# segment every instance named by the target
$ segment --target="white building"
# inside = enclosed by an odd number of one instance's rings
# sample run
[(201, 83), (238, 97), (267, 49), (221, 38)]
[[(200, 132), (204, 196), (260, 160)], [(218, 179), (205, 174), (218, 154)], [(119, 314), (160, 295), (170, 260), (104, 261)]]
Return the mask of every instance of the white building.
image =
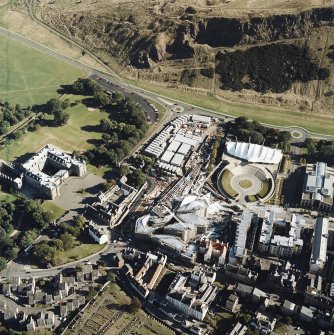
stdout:
[(329, 223), (328, 218), (321, 217), (317, 218), (317, 219), (313, 235), (313, 241), (311, 257), (310, 262), (310, 273), (316, 273), (323, 269), (326, 261), (327, 251), (328, 235)]
[(334, 169), (327, 166), (327, 164), (322, 162), (318, 162), (315, 164), (308, 164), (306, 168), (305, 178), (304, 183), (304, 187), (301, 199), (301, 207), (313, 208), (320, 211), (329, 212), (333, 206), (334, 190)]
[(303, 244), (303, 240), (300, 238), (301, 228), (303, 221), (299, 220), (296, 214), (292, 214), (289, 233), (288, 236), (284, 236), (276, 234), (274, 234), (274, 225), (282, 225), (285, 227), (287, 223), (285, 221), (281, 222), (277, 222), (274, 211), (266, 211), (264, 217), (262, 225), (258, 248), (260, 252), (264, 253), (268, 253), (272, 255), (284, 257), (291, 257), (295, 255), (300, 255), (302, 250)]
[(98, 228), (97, 226), (90, 222), (89, 225), (88, 230), (89, 236), (91, 236), (94, 240), (96, 242), (99, 244), (104, 244), (108, 242), (108, 235), (103, 232), (103, 230)]
[(189, 316), (203, 321), (208, 311), (211, 304), (216, 297), (219, 290), (219, 288), (212, 285), (215, 275), (205, 273), (203, 270), (197, 271), (195, 270), (190, 276), (179, 273), (170, 285), (166, 298), (170, 306)]
[(227, 153), (232, 156), (254, 163), (275, 164), (279, 164), (283, 157), (283, 152), (279, 149), (275, 149), (261, 145), (250, 143), (229, 141), (226, 145)]
[(60, 195), (60, 187), (70, 175), (81, 176), (86, 173), (86, 162), (82, 160), (72, 157), (55, 146), (47, 144), (29, 159), (21, 165), (21, 169), (23, 170), (24, 180), (31, 186), (39, 190), (41, 194), (47, 198), (53, 199)]
[(246, 243), (248, 230), (249, 230), (253, 215), (250, 211), (249, 209), (245, 209), (242, 214), (242, 216), (239, 220), (237, 224), (235, 240), (234, 246), (230, 249), (229, 259), (229, 263), (233, 264), (237, 264), (239, 260), (241, 263), (243, 259), (246, 255)]

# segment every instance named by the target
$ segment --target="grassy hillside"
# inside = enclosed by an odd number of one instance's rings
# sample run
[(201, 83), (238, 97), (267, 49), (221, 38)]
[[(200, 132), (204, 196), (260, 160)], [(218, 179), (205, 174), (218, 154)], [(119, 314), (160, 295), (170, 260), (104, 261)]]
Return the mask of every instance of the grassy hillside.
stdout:
[(25, 45), (6, 37), (0, 35), (0, 99), (9, 101), (14, 104), (18, 103), (24, 106), (43, 103), (52, 97), (57, 96), (57, 90), (61, 84), (70, 84), (79, 77), (86, 76), (83, 72), (78, 69), (51, 57)]

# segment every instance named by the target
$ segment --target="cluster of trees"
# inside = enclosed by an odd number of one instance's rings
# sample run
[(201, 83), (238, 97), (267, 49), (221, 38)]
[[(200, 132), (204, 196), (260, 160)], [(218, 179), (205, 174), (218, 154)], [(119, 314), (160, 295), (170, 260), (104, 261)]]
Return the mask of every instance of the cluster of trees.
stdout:
[(58, 98), (52, 98), (46, 103), (45, 108), (45, 113), (46, 113), (53, 116), (54, 118), (54, 125), (59, 126), (61, 126), (66, 125), (69, 119), (69, 115), (65, 110), (70, 106), (70, 102), (68, 98), (63, 101)]
[(215, 164), (216, 166), (217, 161), (217, 157), (219, 161), (218, 153), (222, 140), (220, 136), (218, 136), (214, 141), (212, 147), (212, 149), (210, 159), (210, 171)]
[(24, 109), (18, 104), (14, 106), (7, 102), (4, 102), (0, 101), (0, 135), (2, 135), (8, 132), (8, 128), (16, 124), (31, 114), (31, 107)]
[(156, 162), (156, 158), (154, 157), (150, 157), (143, 155), (135, 155), (137, 156), (132, 159), (132, 164), (137, 168), (148, 174), (151, 170)]
[(40, 232), (42, 229), (48, 228), (51, 222), (51, 213), (43, 208), (41, 205), (41, 200), (37, 200), (25, 198), (26, 197), (22, 197), (17, 201), (17, 206), (22, 213), (24, 213), (24, 219), (25, 225), (31, 229), (35, 229)]
[(45, 263), (56, 264), (61, 252), (73, 248), (75, 243), (75, 239), (80, 236), (84, 228), (85, 223), (85, 219), (81, 216), (77, 216), (74, 220), (72, 225), (64, 222), (60, 224), (60, 234), (57, 238), (50, 241), (43, 241), (37, 244), (34, 248), (34, 252), (36, 257), (41, 263)]
[(308, 155), (319, 161), (322, 161), (327, 163), (332, 164), (334, 163), (334, 141), (331, 141), (321, 140), (317, 142), (311, 138), (307, 138), (304, 143), (304, 145), (307, 149), (308, 151)]
[(93, 149), (86, 152), (85, 156), (89, 161), (97, 163), (116, 165), (125, 157), (129, 154), (132, 148), (142, 139), (148, 128), (147, 119), (143, 111), (142, 107), (136, 104), (133, 99), (128, 98), (124, 98), (122, 94), (116, 92), (112, 97), (105, 93), (100, 86), (88, 79), (79, 79), (72, 85), (72, 91), (77, 94), (93, 96), (93, 102), (109, 114), (109, 118), (100, 121), (99, 130), (102, 134), (102, 143), (98, 143)]
[(9, 202), (1, 201), (0, 204), (0, 271), (6, 267), (6, 262), (11, 259), (16, 258), (19, 250), (15, 244), (13, 238), (9, 235), (14, 231), (13, 222), (13, 218), (15, 209), (15, 205)]
[[(50, 213), (42, 208), (40, 201), (28, 199), (24, 197), (19, 197), (14, 203), (3, 201), (0, 202), (0, 270), (6, 267), (6, 261), (16, 258), (20, 250), (25, 248), (34, 242), (38, 235), (38, 231), (39, 231), (47, 227), (50, 223)], [(14, 230), (14, 214), (18, 220), (21, 220), (21, 228), (23, 231), (18, 235), (11, 236), (11, 234)]]
[(265, 145), (269, 146), (279, 144), (283, 149), (290, 140), (291, 140), (291, 136), (290, 132), (284, 131), (280, 131), (277, 129), (268, 128), (262, 125), (256, 120), (250, 121), (245, 117), (237, 117), (234, 122), (229, 122), (227, 127), (227, 131), (229, 135), (233, 135), (237, 137), (239, 141), (243, 141), (248, 142), (249, 140), (253, 143), (258, 144), (262, 144), (265, 140)]
[(237, 51), (229, 53), (224, 53), (218, 52), (217, 59), (216, 73), (220, 75), (221, 89), (243, 90), (241, 89), (253, 89), (260, 92), (265, 92), (269, 91), (277, 93), (284, 92), (291, 88), (292, 84), (299, 81), (304, 82), (315, 79), (326, 79), (329, 75), (329, 69), (319, 69), (317, 65), (311, 58), (307, 48), (294, 45), (278, 44), (273, 44), (269, 45), (261, 46), (251, 48), (245, 51)]

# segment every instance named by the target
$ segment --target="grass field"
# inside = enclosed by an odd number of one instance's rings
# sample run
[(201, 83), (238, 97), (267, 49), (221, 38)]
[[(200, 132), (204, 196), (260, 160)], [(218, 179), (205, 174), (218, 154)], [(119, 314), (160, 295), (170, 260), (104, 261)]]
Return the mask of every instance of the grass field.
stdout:
[(141, 83), (143, 82), (138, 83), (132, 80), (126, 80), (131, 84), (163, 96), (182, 101), (202, 108), (206, 108), (221, 114), (227, 114), (233, 116), (245, 116), (251, 119), (257, 120), (261, 122), (276, 126), (300, 126), (312, 132), (333, 135), (334, 123), (334, 117), (315, 114), (311, 114), (308, 112), (295, 111), (290, 109), (286, 109), (268, 106), (249, 104), (244, 104), (217, 98), (211, 95), (207, 95), (203, 96), (189, 93), (181, 92), (176, 90), (160, 87), (151, 84)]
[(221, 184), (224, 191), (229, 197), (234, 198), (239, 194), (231, 187), (231, 180), (233, 176), (233, 175), (230, 170), (225, 170), (222, 175), (221, 178)]
[(0, 193), (0, 201), (11, 202), (13, 202), (18, 198), (14, 195), (9, 193), (1, 192)]
[(262, 181), (262, 186), (261, 190), (258, 194), (259, 197), (263, 199), (268, 193), (271, 189), (272, 185), (271, 179), (267, 179), (267, 180)]
[(150, 335), (171, 335), (175, 333), (156, 321), (155, 319), (150, 318), (141, 308), (134, 312), (130, 312), (128, 306), (131, 301), (130, 297), (115, 283), (110, 283), (108, 287), (103, 292), (103, 294), (98, 295), (94, 304), (88, 304), (86, 309), (82, 314), (82, 318), (74, 324), (73, 328), (66, 331), (65, 335), (93, 334), (97, 333), (97, 330), (107, 322), (111, 320), (113, 321), (106, 330), (104, 334), (108, 335), (123, 334)]
[[(93, 146), (94, 141), (101, 138), (102, 134), (96, 131), (97, 130), (93, 127), (99, 124), (100, 120), (107, 117), (107, 114), (98, 110), (88, 111), (87, 107), (82, 104), (76, 105), (78, 106), (71, 107), (67, 110), (70, 115), (70, 119), (66, 125), (61, 127), (42, 127), (37, 130), (38, 131), (25, 133), (20, 139), (7, 145), (5, 148), (0, 151), (0, 158), (5, 160), (12, 161), (27, 153), (32, 153), (39, 149), (46, 144), (53, 144), (60, 147), (63, 150), (71, 152), (75, 150), (85, 150)], [(76, 99), (78, 97), (64, 96), (64, 98)]]
[(80, 244), (76, 240), (76, 245), (72, 248), (68, 250), (61, 252), (59, 256), (59, 261), (57, 261), (57, 265), (65, 264), (88, 256), (102, 250), (105, 245), (102, 245), (94, 243), (90, 244), (88, 243)]
[(47, 201), (42, 204), (42, 206), (43, 208), (51, 213), (51, 219), (52, 221), (55, 220), (61, 216), (64, 212), (64, 210), (55, 204), (51, 201)]
[(57, 96), (57, 89), (63, 84), (69, 84), (75, 81), (79, 77), (87, 75), (78, 69), (27, 46), (11, 39), (0, 35), (0, 99), (9, 101), (14, 104), (18, 103), (24, 106), (43, 103), (52, 97)]
[(244, 179), (240, 181), (239, 184), (241, 187), (246, 189), (251, 187), (253, 185), (251, 181), (247, 179)]

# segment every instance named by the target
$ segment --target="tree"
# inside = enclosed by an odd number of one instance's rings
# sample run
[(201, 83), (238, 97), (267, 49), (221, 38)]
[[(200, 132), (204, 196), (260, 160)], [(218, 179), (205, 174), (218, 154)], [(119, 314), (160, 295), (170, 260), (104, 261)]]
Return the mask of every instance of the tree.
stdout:
[(4, 270), (6, 268), (7, 264), (7, 262), (5, 258), (1, 257), (0, 258), (0, 271)]
[(5, 254), (7, 259), (10, 260), (17, 258), (19, 252), (19, 248), (14, 246), (15, 247), (9, 248), (7, 249)]
[(46, 107), (46, 113), (51, 115), (55, 113), (57, 111), (62, 111), (63, 109), (63, 104), (61, 100), (57, 98), (53, 98), (48, 101), (47, 100)]
[(34, 247), (35, 249), (35, 254), (38, 260), (39, 259), (40, 259), (42, 263), (51, 263), (53, 264), (57, 255), (57, 250), (53, 247), (50, 246), (44, 241), (39, 243)]
[(129, 166), (126, 164), (122, 164), (121, 168), (120, 166), (120, 170), (119, 172), (121, 176), (124, 176), (129, 174), (130, 172)]
[(286, 143), (291, 140), (292, 137), (290, 132), (286, 131), (280, 131), (278, 135), (278, 141), (281, 142)]
[(101, 106), (105, 106), (110, 103), (110, 99), (108, 95), (101, 90), (99, 91), (97, 91), (94, 95), (94, 100), (97, 105)]
[(35, 231), (31, 230), (24, 232), (20, 240), (20, 245), (24, 248), (28, 247), (30, 245), (35, 241), (37, 237), (37, 233)]
[(110, 283), (115, 283), (116, 281), (116, 276), (113, 272), (109, 271), (108, 271), (106, 280), (112, 282)]
[(63, 126), (63, 125), (67, 124), (68, 120), (69, 120), (70, 116), (69, 114), (62, 110), (58, 110), (54, 112), (54, 120), (55, 124), (59, 126)]
[(129, 306), (129, 309), (131, 313), (135, 313), (136, 312), (141, 308), (142, 308), (142, 304), (140, 300), (138, 299), (140, 298), (134, 297), (131, 300), (131, 302)]
[(72, 248), (74, 244), (74, 240), (73, 236), (67, 233), (66, 233), (59, 235), (59, 238), (63, 243), (64, 250), (67, 250)]
[(62, 240), (60, 239), (53, 239), (55, 240), (51, 241), (51, 246), (53, 246), (56, 250), (61, 251), (65, 250), (64, 249), (64, 245)]
[(238, 318), (241, 323), (243, 324), (247, 324), (251, 321), (252, 317), (250, 314), (241, 314)]
[(128, 177), (129, 179), (129, 183), (134, 187), (138, 189), (146, 182), (146, 177), (144, 173), (140, 170), (139, 169), (135, 169)]

